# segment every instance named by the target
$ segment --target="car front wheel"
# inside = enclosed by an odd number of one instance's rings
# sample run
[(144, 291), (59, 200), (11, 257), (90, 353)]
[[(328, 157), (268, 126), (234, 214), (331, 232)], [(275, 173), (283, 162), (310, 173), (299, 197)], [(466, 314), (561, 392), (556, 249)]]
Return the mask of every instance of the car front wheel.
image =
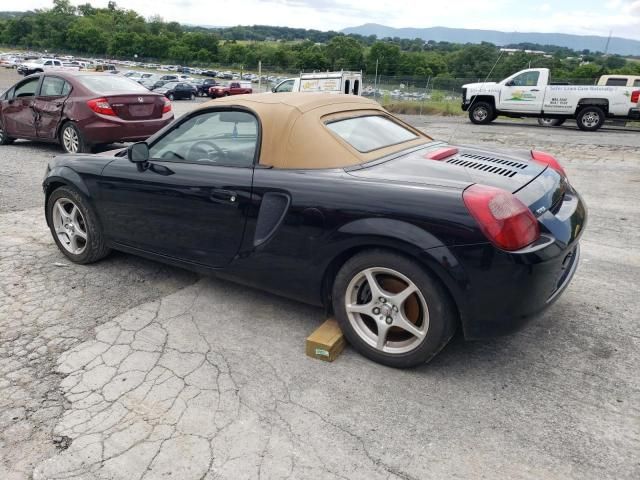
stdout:
[(0, 124), (0, 145), (8, 145), (14, 142), (14, 138), (8, 136), (1, 122)]
[(66, 186), (55, 189), (48, 198), (46, 211), (47, 221), (56, 244), (63, 254), (75, 263), (84, 264), (92, 263), (106, 256), (109, 252), (96, 216), (91, 207), (82, 195), (76, 189)]
[(443, 287), (424, 269), (408, 258), (385, 250), (370, 250), (356, 255), (346, 262), (337, 274), (333, 287), (333, 306), (336, 317), (344, 334), (351, 345), (363, 355), (379, 363), (396, 368), (412, 367), (429, 361), (443, 348), (455, 333), (456, 319), (452, 303)]

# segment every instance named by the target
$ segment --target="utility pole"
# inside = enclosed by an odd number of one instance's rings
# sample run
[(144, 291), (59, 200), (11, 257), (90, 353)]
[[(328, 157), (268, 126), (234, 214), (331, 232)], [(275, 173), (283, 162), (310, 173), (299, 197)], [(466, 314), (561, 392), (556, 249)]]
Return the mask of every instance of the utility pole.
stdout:
[(374, 99), (377, 98), (377, 81), (378, 69), (379, 59), (376, 59), (375, 75), (374, 80)]
[(611, 29), (606, 43), (604, 55), (605, 57), (608, 53), (608, 51), (612, 35), (612, 31)]

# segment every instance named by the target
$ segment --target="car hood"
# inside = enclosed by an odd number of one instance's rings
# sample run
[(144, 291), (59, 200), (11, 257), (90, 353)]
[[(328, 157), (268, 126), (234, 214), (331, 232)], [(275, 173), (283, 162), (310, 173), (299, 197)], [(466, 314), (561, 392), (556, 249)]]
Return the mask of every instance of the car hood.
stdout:
[(484, 87), (493, 86), (497, 84), (496, 82), (481, 82), (477, 83), (472, 83), (463, 85), (462, 88), (471, 89), (481, 89)]
[[(462, 190), (475, 183), (497, 187), (513, 193), (524, 187), (544, 171), (546, 167), (532, 161), (530, 151), (499, 151), (467, 146), (455, 146), (442, 143), (437, 143), (397, 155), (390, 159), (376, 162), (376, 161), (346, 170), (351, 175), (365, 179), (412, 184), (419, 184), (448, 187)], [(441, 160), (428, 159), (429, 154), (453, 147), (457, 152)]]

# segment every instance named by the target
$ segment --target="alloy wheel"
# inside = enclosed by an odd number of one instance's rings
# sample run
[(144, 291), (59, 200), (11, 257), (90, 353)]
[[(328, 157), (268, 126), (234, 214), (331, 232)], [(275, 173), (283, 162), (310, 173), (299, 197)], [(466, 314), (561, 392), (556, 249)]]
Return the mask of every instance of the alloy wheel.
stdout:
[(488, 116), (488, 112), (486, 108), (484, 107), (479, 107), (474, 110), (473, 115), (475, 120), (479, 122), (485, 121)]
[(78, 134), (74, 127), (70, 126), (66, 126), (64, 130), (62, 135), (63, 145), (65, 150), (70, 153), (77, 153), (79, 150), (79, 146), (80, 142)]
[(598, 124), (600, 120), (600, 116), (597, 112), (593, 111), (588, 111), (582, 116), (582, 120), (581, 120), (583, 125), (588, 128), (592, 128)]
[(390, 354), (401, 354), (410, 352), (419, 347), (426, 337), (429, 326), (429, 310), (424, 297), (417, 286), (407, 277), (396, 270), (380, 267), (374, 267), (363, 270), (354, 276), (347, 287), (345, 298), (345, 306), (348, 320), (359, 337), (376, 350)]
[(71, 200), (67, 198), (59, 198), (54, 205), (51, 213), (55, 232), (62, 246), (69, 252), (75, 255), (79, 255), (83, 253), (87, 246), (87, 226), (84, 217), (76, 204)]

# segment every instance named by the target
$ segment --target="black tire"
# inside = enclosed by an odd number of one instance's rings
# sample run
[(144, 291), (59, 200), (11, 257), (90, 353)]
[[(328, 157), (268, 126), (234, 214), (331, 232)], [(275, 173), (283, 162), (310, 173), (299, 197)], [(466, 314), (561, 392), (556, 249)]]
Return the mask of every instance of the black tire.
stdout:
[[(67, 121), (60, 129), (58, 138), (61, 146), (64, 151), (69, 154), (84, 153), (91, 153), (91, 145), (87, 144), (79, 128), (71, 121)], [(74, 144), (72, 140), (67, 141), (66, 137), (67, 133), (73, 138), (73, 134), (77, 140), (77, 149), (74, 150)]]
[[(458, 321), (455, 308), (448, 294), (438, 281), (415, 261), (388, 250), (372, 249), (360, 253), (349, 259), (338, 272), (332, 288), (332, 302), (335, 316), (344, 334), (351, 345), (364, 356), (376, 362), (395, 368), (406, 368), (423, 364), (431, 360), (448, 342), (454, 335)], [(407, 319), (408, 301), (414, 296), (415, 312), (422, 312), (421, 299), (414, 293), (398, 307), (405, 315), (401, 315), (394, 307), (388, 317), (380, 316), (376, 319), (368, 314), (349, 317), (346, 302), (349, 294), (349, 302), (353, 303), (353, 295), (356, 290), (365, 292), (364, 304), (372, 306), (375, 316), (381, 313), (377, 303), (372, 299), (368, 281), (360, 283), (363, 272), (368, 269), (378, 269), (401, 274), (416, 286), (427, 307), (428, 323), (423, 320), (411, 321), (424, 330), (422, 339), (395, 325), (399, 315)], [(390, 352), (382, 350), (392, 346), (386, 342), (391, 338), (391, 342), (404, 341), (414, 342), (408, 351)], [(376, 336), (381, 327), (388, 328), (389, 332), (382, 349), (375, 347), (376, 340), (371, 336)], [(386, 308), (393, 307), (393, 297), (389, 296), (383, 303)], [(387, 273), (383, 272), (375, 278), (384, 283)], [(389, 276), (390, 281), (398, 281), (398, 277)], [(405, 288), (400, 286), (396, 291), (401, 291)], [(417, 313), (424, 319), (424, 313)], [(358, 322), (365, 327), (357, 327)], [(385, 327), (384, 323), (388, 323), (391, 327)], [(396, 335), (395, 341), (390, 335)]]
[(168, 98), (170, 101), (174, 101), (174, 96), (173, 94), (169, 94), (168, 97)]
[(487, 124), (493, 121), (497, 116), (494, 108), (491, 104), (487, 102), (479, 101), (472, 104), (468, 112), (470, 121), (475, 124)]
[(565, 121), (565, 119), (549, 118), (538, 118), (538, 123), (540, 126), (547, 127), (552, 127), (561, 126)]
[(195, 98), (195, 94), (193, 93), (192, 94), (191, 92), (190, 99), (192, 102)]
[(12, 137), (7, 136), (3, 126), (1, 122), (0, 125), (0, 145), (9, 145), (13, 143), (15, 139)]
[[(92, 208), (86, 199), (79, 191), (72, 187), (68, 186), (62, 186), (53, 191), (47, 200), (46, 211), (46, 219), (55, 242), (62, 253), (74, 263), (83, 264), (87, 264), (95, 262), (105, 257), (110, 253), (110, 249), (106, 245), (102, 229), (96, 216)], [(82, 215), (84, 228), (86, 232), (86, 240), (84, 249), (80, 254), (75, 254), (69, 251), (62, 243), (55, 230), (53, 213), (56, 203), (59, 199), (69, 200), (78, 207)]]
[(579, 128), (584, 131), (596, 131), (604, 124), (606, 116), (602, 108), (595, 106), (586, 106), (579, 111), (576, 117), (576, 121)]

